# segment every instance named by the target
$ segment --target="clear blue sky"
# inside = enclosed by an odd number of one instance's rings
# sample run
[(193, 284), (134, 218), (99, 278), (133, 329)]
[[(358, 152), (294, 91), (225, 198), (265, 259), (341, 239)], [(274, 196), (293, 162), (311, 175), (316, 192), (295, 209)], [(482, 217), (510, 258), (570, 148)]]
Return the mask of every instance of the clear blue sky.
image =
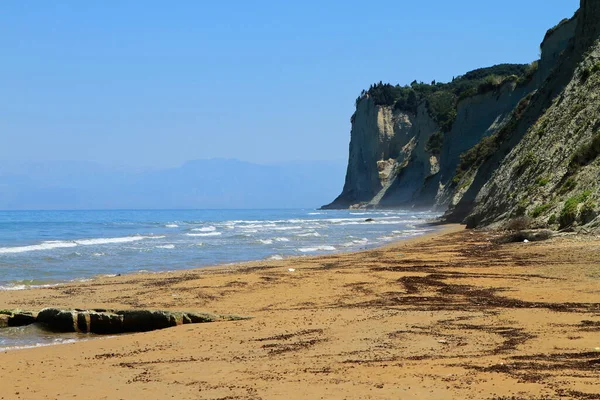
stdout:
[(341, 160), (347, 157), (350, 123), (354, 100), (362, 89), (379, 80), (404, 84), (416, 79), (446, 81), (469, 70), (504, 62), (524, 63), (536, 60), (545, 31), (577, 9), (580, 0), (507, 0), (500, 2), (467, 0), (393, 1), (246, 1), (150, 1), (48, 1), (5, 1), (0, 8), (0, 160), (86, 160), (112, 165), (167, 167), (179, 165), (187, 159), (226, 157), (265, 163), (287, 160)]

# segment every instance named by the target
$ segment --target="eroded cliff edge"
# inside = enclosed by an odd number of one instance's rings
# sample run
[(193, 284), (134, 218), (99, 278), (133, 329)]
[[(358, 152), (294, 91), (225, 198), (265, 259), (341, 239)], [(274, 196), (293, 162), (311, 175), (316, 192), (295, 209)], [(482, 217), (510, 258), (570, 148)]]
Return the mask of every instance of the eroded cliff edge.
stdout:
[(504, 64), (472, 71), (447, 83), (413, 83), (408, 86), (394, 86), (380, 83), (363, 92), (357, 100), (352, 122), (349, 161), (344, 189), (338, 198), (323, 208), (432, 208), (446, 211), (446, 218), (451, 221), (467, 221), (471, 227), (497, 223), (516, 216), (530, 215), (538, 225), (563, 227), (596, 223), (598, 212), (600, 138), (599, 106), (600, 51), (597, 41), (600, 35), (600, 1), (582, 0), (580, 9), (572, 18), (564, 20), (547, 32), (541, 45), (541, 59), (529, 65)]

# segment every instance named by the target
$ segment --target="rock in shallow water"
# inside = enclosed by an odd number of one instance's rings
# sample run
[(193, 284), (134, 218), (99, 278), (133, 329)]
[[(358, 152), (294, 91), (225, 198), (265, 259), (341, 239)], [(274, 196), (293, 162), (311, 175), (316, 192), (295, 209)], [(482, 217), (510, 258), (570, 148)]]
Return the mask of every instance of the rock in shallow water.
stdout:
[(29, 325), (35, 322), (37, 316), (33, 313), (19, 310), (0, 310), (0, 328), (7, 327), (16, 327)]
[[(183, 324), (202, 323), (221, 321), (230, 321), (250, 318), (231, 315), (220, 315), (204, 313), (139, 310), (63, 310), (55, 308), (47, 308), (40, 311), (37, 318), (28, 323), (38, 322), (48, 329), (55, 332), (77, 332), (101, 334), (110, 334), (144, 332), (171, 327)], [(0, 320), (0, 327), (2, 327), (2, 320)]]
[(31, 312), (19, 311), (12, 314), (8, 319), (8, 326), (12, 327), (23, 326), (29, 325), (35, 322), (37, 316)]

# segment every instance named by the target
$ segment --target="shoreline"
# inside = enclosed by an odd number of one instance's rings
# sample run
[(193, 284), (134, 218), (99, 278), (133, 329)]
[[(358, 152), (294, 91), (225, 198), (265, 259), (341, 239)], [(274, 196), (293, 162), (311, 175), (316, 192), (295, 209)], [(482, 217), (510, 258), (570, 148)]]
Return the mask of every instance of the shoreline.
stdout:
[(600, 356), (598, 337), (600, 326), (600, 237), (571, 236), (533, 243), (496, 244), (497, 232), (467, 231), (462, 226), (450, 225), (428, 234), (357, 252), (252, 262), (156, 274), (128, 275), (50, 288), (0, 292), (0, 308), (40, 309), (44, 307), (188, 310), (253, 316), (250, 320), (184, 325), (162, 330), (0, 353), (0, 371), (10, 378), (3, 387), (4, 398), (57, 398), (76, 397), (99, 398), (264, 399), (294, 398), (411, 399), (536, 399), (548, 398), (585, 399), (600, 397), (597, 381)]
[(89, 277), (85, 277), (75, 278), (71, 280), (44, 284), (29, 285), (20, 284), (13, 287), (5, 286), (0, 286), (0, 292), (9, 291), (35, 290), (80, 283), (93, 282), (107, 278), (112, 278), (126, 276), (131, 276), (150, 275), (181, 272), (230, 267), (252, 263), (263, 262), (275, 262), (306, 258), (326, 256), (340, 254), (349, 254), (372, 250), (392, 245), (396, 243), (402, 243), (430, 235), (435, 235), (445, 230), (444, 226), (449, 228), (449, 226), (464, 226), (460, 224), (447, 224), (441, 225), (431, 222), (423, 222), (418, 226), (429, 227), (435, 227), (430, 231), (412, 236), (391, 241), (387, 243), (381, 243), (375, 244), (371, 247), (359, 249), (338, 249), (335, 251), (318, 254), (309, 254), (288, 256), (284, 256), (280, 259), (272, 259), (273, 255), (263, 259), (248, 260), (235, 262), (225, 262), (221, 264), (209, 264), (192, 268), (177, 269), (158, 271), (148, 271), (142, 270), (138, 271), (108, 274), (102, 274)]

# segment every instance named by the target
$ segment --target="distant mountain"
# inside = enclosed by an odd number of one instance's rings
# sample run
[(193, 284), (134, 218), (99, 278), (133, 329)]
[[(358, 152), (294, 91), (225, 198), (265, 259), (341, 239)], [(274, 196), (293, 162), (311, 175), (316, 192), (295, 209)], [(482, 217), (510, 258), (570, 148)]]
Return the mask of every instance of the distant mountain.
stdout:
[(8, 210), (21, 209), (125, 209), (230, 208), (307, 208), (316, 207), (340, 190), (339, 184), (345, 173), (345, 166), (343, 161), (303, 161), (266, 165), (257, 164), (231, 159), (190, 160), (181, 167), (140, 172), (116, 169), (93, 163), (66, 161), (40, 162), (0, 162), (0, 209)]

